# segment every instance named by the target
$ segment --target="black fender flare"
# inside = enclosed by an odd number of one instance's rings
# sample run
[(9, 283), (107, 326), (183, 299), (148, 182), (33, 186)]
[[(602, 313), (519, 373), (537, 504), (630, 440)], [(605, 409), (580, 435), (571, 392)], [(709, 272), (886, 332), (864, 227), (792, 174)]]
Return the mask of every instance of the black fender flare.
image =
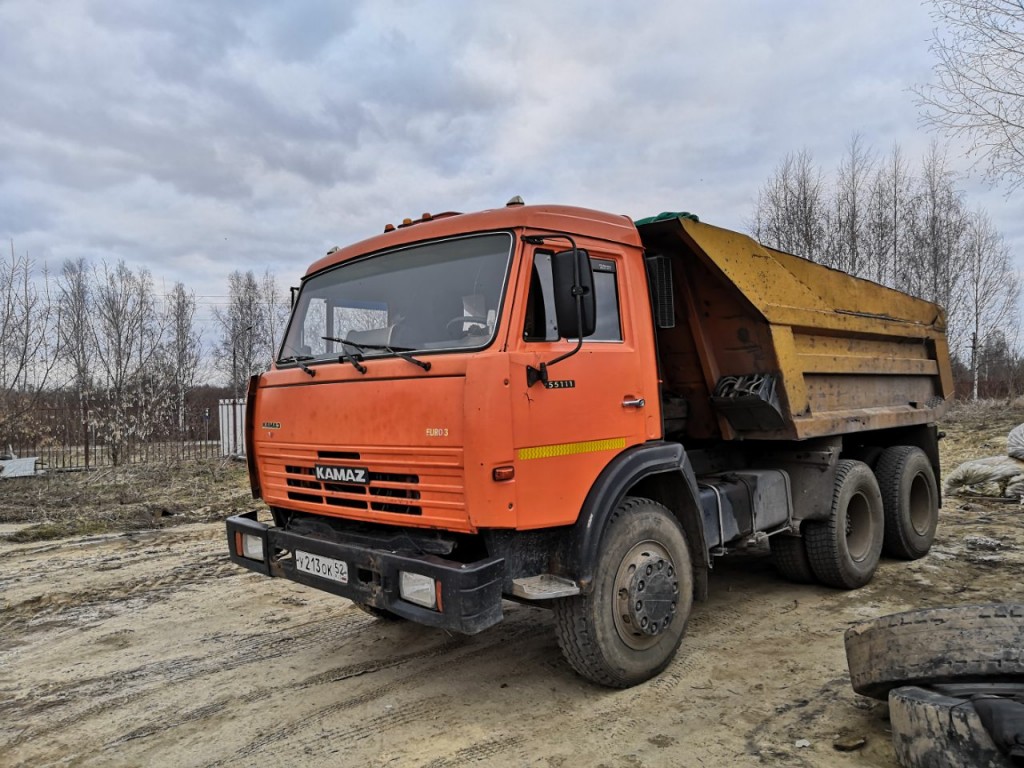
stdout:
[(698, 596), (706, 596), (706, 573), (709, 562), (696, 478), (683, 446), (678, 443), (658, 441), (634, 446), (617, 455), (601, 472), (588, 493), (574, 527), (568, 554), (568, 569), (584, 593), (589, 593), (594, 581), (594, 571), (602, 535), (609, 517), (630, 490), (639, 484), (649, 485), (650, 490), (661, 489), (659, 493), (643, 493), (664, 504), (675, 514), (682, 524), (690, 545)]

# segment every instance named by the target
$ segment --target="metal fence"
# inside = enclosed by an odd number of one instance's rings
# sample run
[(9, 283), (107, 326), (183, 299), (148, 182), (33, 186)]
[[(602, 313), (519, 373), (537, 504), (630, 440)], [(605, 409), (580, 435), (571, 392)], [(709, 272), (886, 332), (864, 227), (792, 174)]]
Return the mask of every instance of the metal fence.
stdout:
[(219, 400), (218, 414), (220, 427), (220, 447), (222, 455), (244, 455), (245, 451), (244, 441), (245, 427), (246, 398), (239, 399), (223, 399)]
[[(101, 416), (96, 411), (71, 407), (43, 407), (26, 414), (19, 429), (7, 435), (0, 434), (0, 455), (10, 454), (20, 457), (36, 457), (42, 469), (57, 470), (89, 469), (120, 464), (133, 464), (157, 461), (199, 459), (238, 454), (244, 452), (244, 400), (222, 400), (219, 407), (196, 407), (180, 413), (173, 423), (147, 424), (144, 438), (130, 432), (115, 440), (103, 426)], [(221, 428), (226, 422), (228, 430)]]

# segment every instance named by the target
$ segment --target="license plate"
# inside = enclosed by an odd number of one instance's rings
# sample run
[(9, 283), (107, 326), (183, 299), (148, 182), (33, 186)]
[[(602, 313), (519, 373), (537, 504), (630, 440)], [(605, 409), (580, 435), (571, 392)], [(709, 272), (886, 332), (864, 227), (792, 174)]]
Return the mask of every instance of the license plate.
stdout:
[(326, 579), (344, 584), (348, 584), (348, 567), (346, 562), (318, 555), (296, 550), (294, 554), (297, 570)]

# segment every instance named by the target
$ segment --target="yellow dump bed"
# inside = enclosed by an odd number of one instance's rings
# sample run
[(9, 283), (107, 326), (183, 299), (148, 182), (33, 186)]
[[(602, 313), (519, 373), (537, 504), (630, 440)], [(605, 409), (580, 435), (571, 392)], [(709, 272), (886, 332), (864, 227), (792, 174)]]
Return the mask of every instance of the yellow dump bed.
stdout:
[(945, 332), (945, 314), (937, 305), (786, 253), (763, 247), (747, 236), (682, 218), (672, 218), (637, 226), (648, 254), (662, 254), (669, 259), (676, 326), (657, 332), (667, 418), (689, 439), (799, 439), (933, 422), (942, 412), (954, 391)]

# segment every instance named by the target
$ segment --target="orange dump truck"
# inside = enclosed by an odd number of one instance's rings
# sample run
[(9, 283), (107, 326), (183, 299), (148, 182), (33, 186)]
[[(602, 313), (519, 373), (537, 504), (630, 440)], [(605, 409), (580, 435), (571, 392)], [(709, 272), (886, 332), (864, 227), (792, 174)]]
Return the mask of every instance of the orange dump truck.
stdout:
[(552, 608), (559, 645), (575, 670), (599, 684), (622, 688), (649, 679), (669, 664), (684, 634), (693, 599), (704, 599), (716, 557), (766, 542), (782, 575), (851, 590), (871, 580), (882, 552), (907, 560), (925, 555), (933, 541), (940, 503), (936, 421), (953, 391), (942, 310), (935, 305), (758, 244), (748, 237), (671, 213), (636, 223), (624, 216), (565, 206), (525, 206), (516, 198), (503, 208), (476, 213), (428, 215), (324, 256), (304, 276), (278, 358), (269, 371), (250, 380), (245, 441), (253, 494), (268, 504), (274, 522), (258, 521), (256, 511), (227, 520), (228, 545), (234, 562), (270, 577), (282, 577), (347, 598), (374, 615), (474, 634), (502, 620), (504, 599)]

